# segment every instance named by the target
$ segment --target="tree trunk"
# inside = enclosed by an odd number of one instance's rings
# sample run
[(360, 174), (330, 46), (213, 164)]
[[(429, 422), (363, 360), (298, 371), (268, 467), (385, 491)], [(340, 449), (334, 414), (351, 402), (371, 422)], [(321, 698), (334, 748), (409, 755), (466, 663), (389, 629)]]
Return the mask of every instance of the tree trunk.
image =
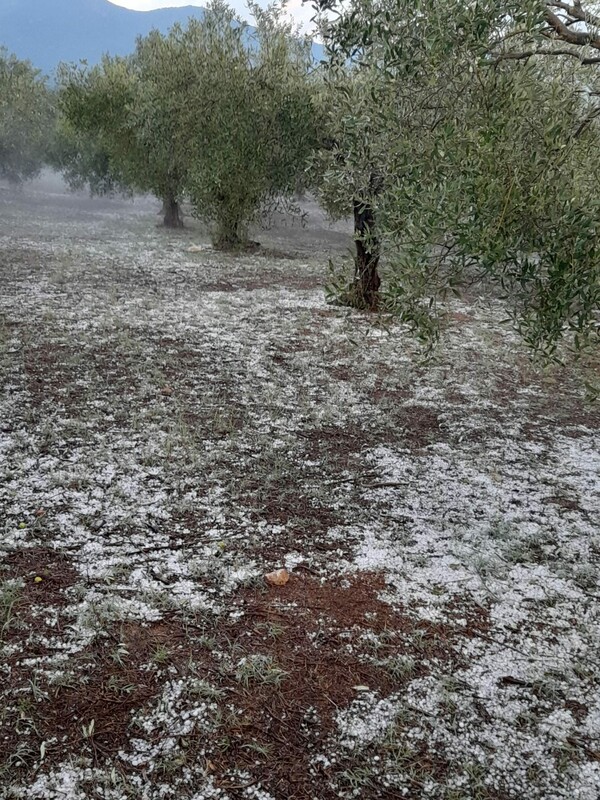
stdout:
[(237, 227), (233, 226), (227, 226), (219, 225), (213, 239), (214, 248), (221, 250), (234, 250), (243, 249), (245, 241), (238, 233)]
[(354, 200), (354, 229), (356, 240), (355, 275), (354, 280), (349, 292), (353, 305), (358, 308), (373, 310), (377, 308), (379, 301), (379, 291), (381, 280), (378, 271), (380, 256), (380, 242), (375, 233), (375, 221), (374, 210), (370, 204)]
[(247, 231), (240, 219), (228, 217), (218, 221), (217, 227), (213, 237), (213, 244), (216, 249), (227, 251), (246, 251), (255, 250), (260, 247), (259, 243), (248, 239)]
[(164, 226), (168, 228), (178, 229), (183, 227), (183, 220), (179, 203), (174, 197), (168, 197), (163, 199)]

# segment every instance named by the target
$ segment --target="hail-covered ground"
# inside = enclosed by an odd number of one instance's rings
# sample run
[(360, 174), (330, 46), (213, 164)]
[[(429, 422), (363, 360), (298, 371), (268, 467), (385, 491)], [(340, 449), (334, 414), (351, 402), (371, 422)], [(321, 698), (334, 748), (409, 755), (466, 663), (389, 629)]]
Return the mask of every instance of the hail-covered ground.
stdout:
[[(234, 257), (213, 252), (198, 226), (174, 235), (157, 228), (153, 204), (97, 203), (37, 186), (17, 196), (0, 189), (0, 798), (36, 800), (310, 800), (393, 798), (456, 800), (596, 800), (600, 795), (600, 411), (585, 402), (583, 368), (535, 370), (517, 337), (502, 324), (506, 309), (490, 296), (451, 302), (444, 310), (444, 339), (429, 364), (403, 328), (326, 304), (327, 259), (351, 244), (346, 232), (329, 230), (314, 212), (305, 230), (290, 221), (261, 236), (264, 250)], [(282, 567), (291, 575), (286, 586), (271, 586), (263, 576)]]

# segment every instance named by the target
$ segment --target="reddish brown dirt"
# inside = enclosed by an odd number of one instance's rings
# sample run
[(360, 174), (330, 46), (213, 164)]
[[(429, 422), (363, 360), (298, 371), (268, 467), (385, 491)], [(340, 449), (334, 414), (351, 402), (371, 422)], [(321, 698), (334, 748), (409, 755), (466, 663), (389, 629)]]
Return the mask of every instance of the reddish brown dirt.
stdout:
[(19, 598), (15, 610), (21, 624), (31, 624), (34, 619), (33, 615), (37, 607), (64, 606), (68, 603), (64, 591), (78, 581), (78, 574), (66, 555), (55, 550), (37, 547), (18, 550), (6, 556), (0, 566), (0, 580), (21, 579), (24, 585), (19, 591)]
[[(216, 753), (212, 759), (218, 772), (226, 776), (233, 766), (250, 771), (274, 797), (307, 800), (313, 796), (315, 784), (319, 786), (320, 798), (333, 800), (337, 795), (328, 789), (329, 780), (340, 767), (317, 767), (317, 774), (310, 775), (310, 761), (334, 730), (336, 714), (359, 695), (356, 687), (365, 686), (382, 696), (400, 691), (409, 678), (393, 677), (392, 673), (364, 658), (365, 642), (360, 637), (366, 633), (379, 637), (378, 661), (391, 656), (414, 655), (416, 664), (410, 679), (427, 673), (421, 661), (424, 657), (459, 663), (453, 644), (457, 639), (456, 629), (419, 621), (381, 601), (377, 595), (385, 586), (379, 574), (363, 573), (350, 581), (326, 583), (294, 575), (286, 586), (247, 593), (237, 605), (245, 613), (238, 622), (230, 626), (226, 636), (240, 657), (257, 653), (269, 656), (287, 675), (279, 686), (256, 684), (245, 689), (230, 683), (227, 689), (242, 712), (240, 721), (227, 732), (229, 745), (224, 755)], [(278, 756), (261, 758), (258, 766), (256, 751), (247, 749), (249, 740), (257, 743)], [(311, 722), (311, 713), (318, 721), (318, 726)], [(483, 613), (478, 624), (484, 625)]]
[[(456, 646), (462, 636), (470, 636), (487, 626), (486, 613), (481, 609), (474, 610), (466, 633), (457, 626), (426, 623), (378, 599), (385, 586), (383, 577), (375, 572), (324, 582), (296, 573), (285, 587), (261, 587), (242, 591), (232, 598), (230, 619), (206, 618), (199, 623), (185, 622), (172, 613), (159, 623), (144, 624), (129, 622), (117, 625), (72, 659), (73, 679), (58, 687), (39, 682), (39, 690), (47, 694), (46, 700), (30, 705), (34, 746), (18, 770), (31, 770), (42, 741), (57, 737), (46, 749), (46, 765), (83, 754), (99, 765), (127, 750), (132, 714), (148, 706), (160, 693), (164, 679), (141, 667), (154, 659), (175, 670), (176, 677), (204, 675), (211, 685), (222, 691), (222, 721), (210, 748), (206, 765), (218, 785), (237, 795), (234, 770), (245, 770), (278, 800), (310, 800), (318, 784), (320, 800), (333, 800), (337, 795), (328, 789), (330, 778), (338, 775), (342, 765), (318, 766), (311, 776), (311, 758), (322, 750), (336, 726), (336, 715), (358, 696), (357, 686), (366, 686), (383, 697), (401, 691), (406, 681), (428, 673), (423, 659), (435, 659), (448, 664), (448, 670), (461, 663)], [(37, 560), (15, 553), (10, 565), (15, 574), (30, 577), (35, 572), (46, 574), (51, 597), (61, 603), (66, 582), (75, 577), (55, 554), (37, 552)], [(280, 684), (251, 680), (244, 686), (235, 672), (241, 659), (258, 654), (269, 658), (285, 674)], [(409, 676), (396, 676), (380, 662), (398, 655), (412, 655), (415, 665)], [(199, 753), (206, 749), (206, 738), (194, 733), (186, 741), (187, 759), (207, 758)], [(15, 662), (11, 675), (12, 691), (27, 684), (27, 668)], [(2, 731), (7, 754), (13, 752), (18, 742), (10, 740), (10, 727)], [(199, 643), (201, 636), (212, 637), (213, 649)], [(370, 650), (369, 639), (378, 641), (377, 649)], [(457, 605), (456, 613), (465, 616), (465, 608)], [(120, 770), (136, 770), (121, 764)], [(60, 575), (51, 583), (50, 574)]]

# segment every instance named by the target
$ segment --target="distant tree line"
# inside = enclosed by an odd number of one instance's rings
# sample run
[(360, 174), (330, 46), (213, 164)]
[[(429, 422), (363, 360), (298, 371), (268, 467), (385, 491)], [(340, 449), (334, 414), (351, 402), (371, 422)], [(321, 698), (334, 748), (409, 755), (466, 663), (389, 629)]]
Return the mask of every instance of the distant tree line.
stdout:
[[(141, 39), (129, 58), (106, 58), (96, 67), (61, 66), (56, 89), (50, 91), (33, 69), (5, 53), (0, 54), (0, 175), (17, 181), (30, 177), (44, 160), (59, 167), (73, 186), (88, 184), (93, 191), (151, 192), (162, 201), (165, 226), (180, 227), (182, 199), (190, 201), (195, 216), (212, 223), (215, 247), (244, 248), (250, 225), (268, 207), (300, 189), (311, 189), (331, 216), (354, 218), (355, 241), (353, 274), (334, 280), (332, 288), (339, 304), (395, 312), (427, 342), (436, 340), (438, 299), (484, 281), (499, 285), (516, 325), (532, 349), (552, 358), (564, 334), (576, 349), (597, 345), (600, 328), (600, 260), (598, 251), (600, 108), (600, 18), (582, 3), (515, 0), (317, 0), (314, 17), (327, 53), (322, 64), (314, 64), (309, 44), (287, 23), (281, 8), (251, 6), (257, 28), (249, 30), (222, 0), (215, 0), (201, 20)], [(43, 140), (50, 120), (55, 134)]]
[[(246, 243), (249, 223), (273, 200), (290, 194), (301, 183), (306, 162), (317, 143), (309, 72), (310, 44), (297, 38), (279, 10), (252, 7), (257, 27), (251, 32), (223, 2), (212, 2), (201, 21), (191, 19), (186, 29), (176, 25), (166, 36), (156, 31), (138, 41), (135, 52), (128, 58), (106, 58), (95, 68), (62, 67), (59, 72), (59, 106), (63, 148), (62, 165), (72, 181), (93, 179), (93, 188), (120, 187), (155, 194), (163, 203), (165, 226), (181, 227), (181, 198), (189, 198), (197, 217), (214, 223), (214, 243), (220, 247), (240, 247)], [(92, 152), (105, 155), (101, 171), (89, 173), (89, 157), (81, 159), (79, 143), (82, 139), (92, 145)]]

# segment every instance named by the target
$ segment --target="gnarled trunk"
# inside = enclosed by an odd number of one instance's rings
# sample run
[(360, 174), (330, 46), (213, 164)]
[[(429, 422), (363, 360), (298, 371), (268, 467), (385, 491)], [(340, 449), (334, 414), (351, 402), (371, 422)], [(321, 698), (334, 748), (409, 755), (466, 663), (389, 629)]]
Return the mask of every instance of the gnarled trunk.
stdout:
[(377, 308), (379, 301), (379, 291), (381, 280), (378, 271), (380, 256), (380, 242), (375, 233), (375, 220), (374, 209), (369, 203), (354, 200), (354, 229), (356, 240), (355, 272), (353, 284), (350, 288), (350, 292), (352, 303), (355, 307), (372, 310)]
[(166, 228), (178, 229), (183, 227), (183, 219), (179, 203), (176, 198), (171, 196), (163, 199), (163, 208), (162, 212), (164, 216), (164, 224)]
[(215, 248), (221, 250), (236, 250), (243, 249), (247, 239), (240, 235), (236, 227), (227, 227), (220, 225), (217, 230), (213, 238), (213, 243)]
[(248, 239), (247, 230), (240, 218), (228, 215), (224, 215), (218, 220), (213, 239), (213, 244), (216, 249), (227, 251), (237, 251), (252, 250), (258, 248), (259, 244)]

